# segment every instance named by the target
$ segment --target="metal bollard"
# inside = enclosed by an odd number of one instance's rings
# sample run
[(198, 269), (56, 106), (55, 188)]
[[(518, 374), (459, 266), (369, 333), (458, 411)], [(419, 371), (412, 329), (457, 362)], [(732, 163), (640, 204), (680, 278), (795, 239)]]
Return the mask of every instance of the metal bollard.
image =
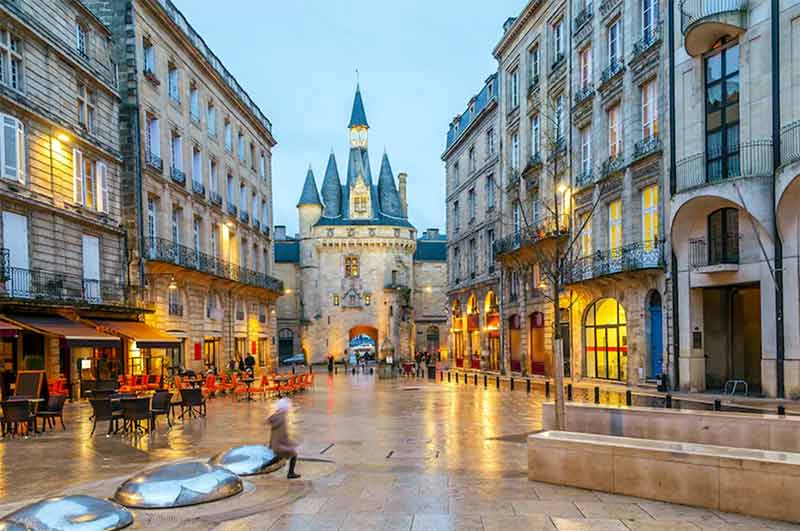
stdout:
[(447, 380), (449, 384), (451, 381), (451, 374), (449, 370), (447, 373)]
[(478, 375), (476, 374), (474, 374), (474, 385), (477, 386), (478, 384)]
[(665, 407), (669, 409), (673, 408), (672, 407), (672, 395), (668, 393), (665, 397)]
[(496, 378), (496, 387), (499, 391), (500, 387), (500, 379), (498, 375)]
[(483, 382), (484, 387), (485, 389), (488, 385), (488, 377), (485, 373), (484, 375)]
[(513, 391), (514, 389), (514, 383), (515, 385), (514, 379), (512, 376), (510, 379), (510, 390)]
[(785, 416), (785, 414), (786, 414), (784, 405), (778, 405), (777, 410), (777, 414), (780, 416)]
[(546, 398), (549, 398), (550, 394), (550, 383), (548, 379), (545, 383), (545, 394)]
[(309, 373), (313, 374), (313, 365), (309, 365), (308, 367)]
[(531, 381), (529, 378), (526, 383), (526, 391), (529, 395), (531, 392)]
[(292, 365), (292, 374), (294, 375), (296, 374), (296, 370), (294, 365)]
[(626, 405), (630, 407), (631, 405), (632, 407), (632, 394), (631, 390), (626, 390)]
[(354, 366), (352, 369), (352, 374), (355, 375), (356, 373), (356, 369)]
[(568, 401), (572, 401), (573, 399), (573, 391), (572, 384), (570, 383), (568, 384), (567, 385), (567, 399)]
[(334, 366), (334, 374), (338, 374), (338, 367)]
[(374, 374), (374, 368), (372, 367), (370, 367), (370, 374)]
[(713, 410), (716, 411), (721, 411), (721, 400), (717, 399), (714, 400)]
[(594, 403), (596, 404), (600, 404), (600, 390), (599, 386), (595, 386), (594, 389)]

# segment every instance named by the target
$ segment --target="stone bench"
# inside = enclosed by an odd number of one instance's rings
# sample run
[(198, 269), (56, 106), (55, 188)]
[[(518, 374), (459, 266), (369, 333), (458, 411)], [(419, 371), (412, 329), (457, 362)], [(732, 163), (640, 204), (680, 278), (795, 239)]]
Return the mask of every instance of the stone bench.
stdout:
[[(763, 414), (670, 409), (647, 407), (620, 407), (580, 403), (566, 403), (566, 431), (704, 444), (785, 452), (800, 452), (800, 417)], [(544, 430), (556, 430), (554, 403), (543, 403), (542, 426)]]
[(708, 445), (568, 432), (546, 431), (528, 436), (528, 475), (530, 480), (712, 509), (786, 521), (800, 522), (800, 497), (800, 454), (757, 450)]

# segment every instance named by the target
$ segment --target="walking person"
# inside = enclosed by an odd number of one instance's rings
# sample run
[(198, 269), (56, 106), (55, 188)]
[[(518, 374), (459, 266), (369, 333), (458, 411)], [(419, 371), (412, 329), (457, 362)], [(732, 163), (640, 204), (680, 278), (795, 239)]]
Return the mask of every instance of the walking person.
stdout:
[(278, 458), (289, 459), (289, 468), (287, 476), (288, 479), (297, 479), (301, 477), (295, 470), (297, 455), (297, 445), (292, 442), (289, 436), (287, 422), (287, 415), (291, 406), (291, 401), (287, 398), (282, 398), (277, 402), (276, 411), (268, 419), (271, 429), (271, 437), (270, 446)]
[(248, 353), (244, 360), (244, 364), (246, 369), (250, 376), (254, 376), (254, 368), (256, 364), (256, 361), (252, 353)]

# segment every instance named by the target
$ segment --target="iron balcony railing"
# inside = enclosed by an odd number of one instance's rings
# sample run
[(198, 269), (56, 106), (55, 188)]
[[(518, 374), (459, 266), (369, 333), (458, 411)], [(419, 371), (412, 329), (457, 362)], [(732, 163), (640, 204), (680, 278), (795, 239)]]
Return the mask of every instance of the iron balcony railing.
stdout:
[(581, 172), (576, 178), (576, 187), (583, 187), (588, 186), (594, 183), (595, 179), (594, 173), (589, 169)]
[(624, 61), (620, 58), (612, 58), (609, 65), (602, 71), (601, 78), (601, 88), (619, 74), (625, 69)]
[(163, 238), (146, 238), (145, 242), (147, 259), (176, 265), (184, 268), (202, 272), (217, 277), (280, 293), (283, 293), (283, 282), (271, 276), (230, 263), (189, 247), (175, 243)]
[(5, 248), (0, 248), (0, 282), (4, 282), (9, 278), (10, 270), (9, 272), (10, 264), (10, 253), (9, 249)]
[(600, 11), (602, 16), (604, 17), (607, 15), (621, 3), (621, 0), (603, 0), (600, 5)]
[(561, 70), (566, 65), (565, 57), (564, 53), (559, 53), (555, 55), (555, 57), (550, 67), (551, 74)]
[(617, 248), (604, 251), (597, 251), (587, 256), (580, 257), (573, 261), (564, 273), (564, 284), (572, 284), (600, 277), (626, 272), (651, 269), (663, 269), (665, 265), (663, 246), (663, 240), (653, 240), (634, 243)]
[(148, 151), (146, 155), (146, 164), (159, 172), (163, 172), (163, 160), (158, 156)]
[(556, 216), (551, 214), (539, 217), (534, 223), (494, 242), (493, 247), (493, 251), (496, 258), (508, 253), (514, 252), (526, 247), (534, 245), (548, 238), (561, 236), (567, 233), (568, 227), (568, 219), (563, 215), (560, 225), (556, 223)]
[(249, 217), (249, 213), (246, 211), (242, 210), (239, 214), (239, 219), (244, 223), (248, 223), (250, 218)]
[(740, 263), (740, 245), (741, 235), (738, 233), (725, 233), (708, 238), (703, 237), (690, 239), (690, 259), (692, 267), (704, 267), (722, 265), (731, 265)]
[(234, 204), (228, 201), (227, 206), (227, 210), (230, 215), (235, 216), (238, 214), (238, 207)]
[(574, 105), (579, 105), (590, 98), (594, 93), (594, 88), (592, 83), (588, 82), (578, 88), (575, 95), (574, 101)]
[(268, 237), (270, 237), (270, 232), (271, 234), (270, 227), (266, 224), (264, 224), (261, 228), (263, 234), (267, 236)]
[(199, 110), (195, 109), (191, 109), (190, 112), (190, 117), (191, 121), (197, 124), (199, 124), (201, 120)]
[(685, 158), (677, 163), (676, 172), (676, 183), (678, 191), (709, 185), (716, 184), (730, 178), (743, 177), (769, 176), (773, 174), (772, 154), (772, 143), (770, 139), (752, 141), (733, 146), (723, 153), (719, 149), (709, 153), (699, 153)]
[(729, 12), (744, 11), (747, 9), (747, 0), (681, 0), (680, 4), (681, 18), (681, 31), (685, 35), (691, 25), (700, 20)]
[(539, 87), (540, 77), (538, 74), (534, 74), (536, 75), (532, 75), (529, 81), (529, 85), (528, 90), (529, 95), (536, 89)]
[(205, 187), (203, 183), (198, 181), (192, 180), (192, 190), (194, 193), (202, 196), (205, 197)]
[(787, 164), (795, 161), (800, 160), (800, 119), (782, 128), (781, 135), (781, 160), (782, 164)]
[(592, 18), (593, 14), (593, 7), (592, 2), (587, 2), (585, 6), (576, 16), (574, 20), (574, 27), (576, 32), (587, 22)]
[(87, 279), (82, 276), (36, 269), (32, 270), (13, 267), (3, 267), (4, 277), (0, 291), (0, 297), (62, 303), (67, 303), (71, 305), (95, 305), (99, 304), (127, 306), (135, 305), (136, 299), (132, 290), (123, 281), (110, 281), (94, 279)]
[(186, 180), (186, 175), (181, 169), (171, 166), (170, 176), (173, 182), (182, 186), (185, 186)]
[(260, 228), (260, 221), (256, 218), (254, 218), (253, 221), (253, 225), (256, 230), (259, 230)]
[(221, 207), (222, 203), (223, 203), (222, 196), (217, 192), (212, 191), (210, 194), (210, 199), (211, 203), (217, 206)]
[(621, 171), (624, 167), (624, 157), (622, 153), (618, 153), (616, 156), (612, 156), (605, 160), (602, 164), (601, 171), (601, 175), (603, 179), (613, 174)]
[(650, 136), (652, 137), (645, 138), (635, 143), (634, 148), (634, 153), (633, 155), (634, 159), (639, 159), (646, 156), (661, 150), (662, 148), (662, 144), (661, 139), (657, 136)]
[(662, 35), (662, 23), (658, 22), (652, 26), (643, 30), (641, 39), (634, 43), (631, 57), (636, 58), (649, 49), (656, 43), (661, 41)]

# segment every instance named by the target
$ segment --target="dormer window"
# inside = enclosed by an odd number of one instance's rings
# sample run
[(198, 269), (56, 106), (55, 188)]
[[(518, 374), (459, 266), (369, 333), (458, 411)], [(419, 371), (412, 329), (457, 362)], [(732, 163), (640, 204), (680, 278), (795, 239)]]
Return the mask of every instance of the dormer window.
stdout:
[(359, 177), (355, 184), (352, 187), (350, 191), (350, 217), (356, 219), (369, 219), (371, 215), (370, 192), (369, 188), (364, 181), (362, 177)]
[(76, 22), (75, 28), (76, 42), (76, 48), (79, 54), (83, 57), (88, 59), (88, 28), (79, 22)]

